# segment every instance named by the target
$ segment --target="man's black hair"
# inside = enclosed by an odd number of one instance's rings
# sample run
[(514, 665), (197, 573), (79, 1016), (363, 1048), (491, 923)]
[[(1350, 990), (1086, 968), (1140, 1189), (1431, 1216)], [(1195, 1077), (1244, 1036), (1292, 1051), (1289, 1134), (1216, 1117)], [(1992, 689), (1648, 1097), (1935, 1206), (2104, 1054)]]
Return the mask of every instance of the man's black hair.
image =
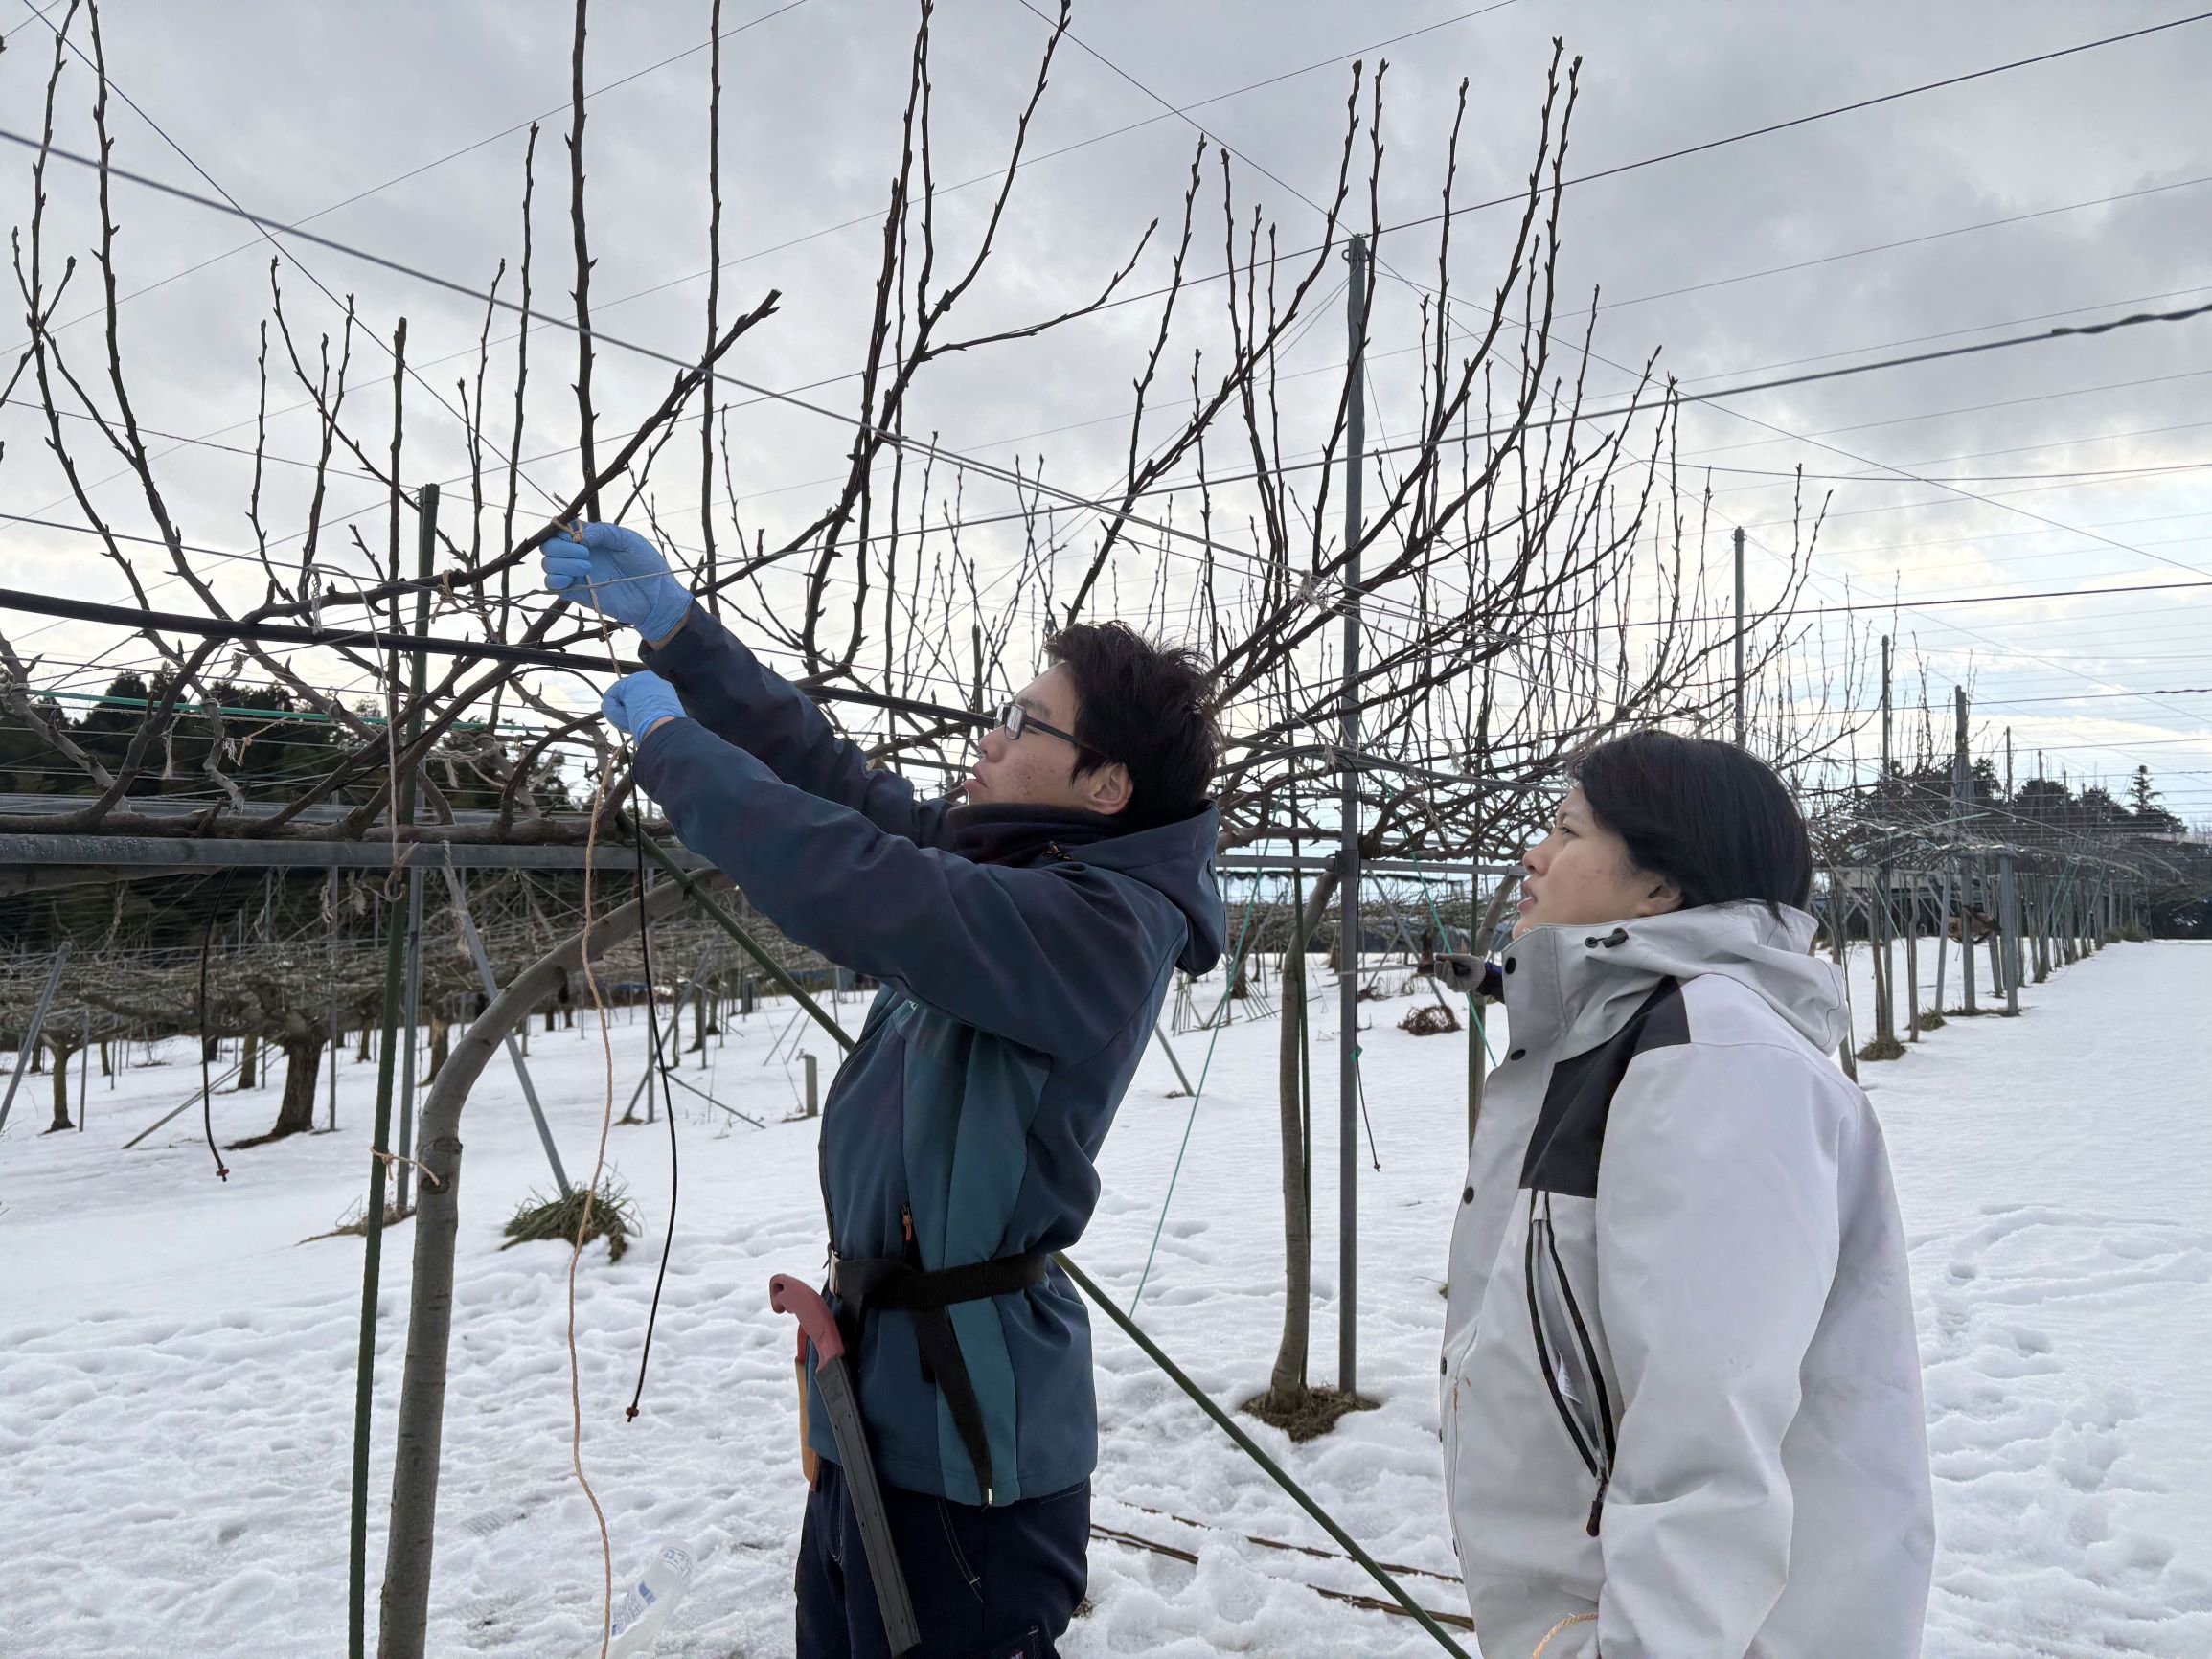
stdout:
[(1081, 777), (1117, 761), (1129, 770), (1132, 797), (1118, 817), (1131, 831), (1175, 822), (1203, 807), (1221, 744), (1211, 675), (1196, 650), (1153, 644), (1121, 622), (1071, 625), (1045, 641), (1047, 659), (1067, 669), (1079, 699), (1074, 731), (1079, 749), (1073, 776)]
[(1732, 743), (1648, 729), (1594, 747), (1570, 771), (1597, 822), (1621, 836), (1636, 868), (1664, 877), (1679, 888), (1683, 908), (1747, 900), (1804, 909), (1810, 899), (1813, 873), (1805, 820), (1787, 788), (1769, 767)]

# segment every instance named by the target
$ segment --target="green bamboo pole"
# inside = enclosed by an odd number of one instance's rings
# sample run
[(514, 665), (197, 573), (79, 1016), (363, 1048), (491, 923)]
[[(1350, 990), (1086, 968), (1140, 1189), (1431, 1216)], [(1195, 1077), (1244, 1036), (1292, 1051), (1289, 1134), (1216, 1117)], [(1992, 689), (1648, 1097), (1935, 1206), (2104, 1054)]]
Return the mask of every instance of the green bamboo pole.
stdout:
[[(349, 1659), (366, 1659), (366, 1600), (368, 1491), (375, 1352), (387, 1171), (384, 1156), (391, 1132), (396, 1046), (402, 992), (411, 896), (409, 886), (402, 883), (386, 934), (387, 956), (377, 1088), (373, 1129), (356, 1379), (352, 1474), (349, 1575)], [(419, 561), (426, 566), (434, 548), (438, 489), (434, 484), (422, 487), (419, 511)], [(411, 823), (415, 801), (414, 775), (411, 769), (392, 780), (394, 822)], [(419, 653), (414, 670), (417, 687), (422, 683), (423, 663)]]

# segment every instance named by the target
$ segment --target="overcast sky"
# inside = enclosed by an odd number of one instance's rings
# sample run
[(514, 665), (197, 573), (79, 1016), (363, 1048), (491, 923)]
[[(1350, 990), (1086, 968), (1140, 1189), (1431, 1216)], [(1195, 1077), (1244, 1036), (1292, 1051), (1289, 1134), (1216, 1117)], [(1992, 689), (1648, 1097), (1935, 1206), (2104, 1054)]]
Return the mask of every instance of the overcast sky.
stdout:
[[(2184, 14), (2175, 4), (1363, 4), (1090, 1), (1055, 70), (977, 315), (993, 321), (1047, 314), (1096, 289), (1152, 218), (1175, 215), (1198, 124), (1231, 148), (1238, 199), (1267, 211), (1286, 249), (1311, 245), (1334, 174), (1353, 56), (1386, 57), (1384, 223), (1433, 214), (1458, 81), (1471, 82), (1456, 200), (1509, 194), (1527, 171), (1552, 36), (1583, 58), (1570, 177)], [(1562, 220), (1562, 291), (1603, 290), (1590, 387), (1608, 392), (1651, 353), (1693, 390), (2212, 300), (2212, 22), (1943, 89), (1570, 189)], [(1716, 517), (1750, 531), (1755, 594), (1787, 545), (1791, 467), (1833, 494), (1808, 602), (2212, 580), (2212, 316), (1757, 394), (1684, 414), (1681, 450), (1712, 472)], [(519, 251), (524, 126), (538, 116), (538, 302), (568, 287), (565, 133), (571, 26), (566, 7), (541, 3), (323, 5), (111, 0), (103, 12), (111, 77), (142, 112), (112, 110), (117, 164), (239, 202), (478, 287)], [(735, 374), (852, 408), (880, 212), (893, 170), (914, 8), (889, 0), (725, 3), (723, 314), (780, 289), (781, 313), (740, 348)], [(1897, 626), (1938, 698), (1971, 671), (1985, 745), (2012, 725), (2019, 761), (2118, 782), (2141, 760), (2184, 816), (2212, 820), (2212, 591), (1904, 609)], [(667, 353), (696, 356), (704, 326), (706, 52), (705, 0), (593, 6), (588, 147), (599, 326)], [(251, 445), (270, 249), (247, 226), (118, 184), (125, 346), (141, 420), (203, 442), (162, 461), (188, 539), (247, 546), (243, 459), (205, 444)], [(926, 382), (919, 413), (948, 446), (1095, 491), (1115, 480), (1131, 377), (1156, 314), (1134, 305)], [(1048, 27), (1019, 0), (949, 0), (938, 14), (933, 106), (941, 186), (1000, 166)], [(407, 316), (411, 358), (442, 389), (471, 369), (482, 307), (325, 248), (278, 273), (304, 344), (336, 319), (316, 284), (353, 295), (378, 334)], [(768, 403), (741, 415), (740, 521), (775, 531), (811, 515), (849, 435), (834, 422)], [(0, 522), (7, 585), (117, 598), (122, 584), (77, 534)], [(0, 127), (34, 134), (53, 39), (24, 0), (0, 0)], [(0, 410), (0, 511), (73, 521), (32, 409)], [(545, 489), (574, 486), (568, 344), (541, 333), (531, 443)], [(20, 648), (49, 651), (56, 682), (97, 690), (111, 633), (0, 619)], [(1451, 263), (1464, 295), (1487, 298), (1511, 210), (1462, 218)], [(611, 352), (601, 358), (609, 425), (642, 415), (668, 382), (667, 366)], [(1381, 354), (1415, 340), (1414, 290), (1391, 277), (1378, 289), (1379, 423), (1401, 418)], [(48, 264), (92, 246), (89, 175), (57, 167)], [(1433, 277), (1434, 227), (1384, 237), (1380, 257), (1402, 278)], [(6, 218), (28, 221), (31, 151), (0, 148)], [(60, 144), (89, 147), (88, 74), (65, 79)], [(1341, 363), (1343, 328), (1334, 317), (1303, 337), (1292, 369)], [(314, 422), (300, 411), (271, 420), (271, 453), (311, 456)], [(946, 198), (947, 243), (964, 248), (987, 188)], [(1221, 268), (1217, 194), (1191, 271)], [(122, 480), (96, 494), (128, 530), (145, 524)], [(63, 336), (87, 371), (100, 367), (97, 321)], [(0, 345), (11, 369), (23, 329), (13, 292)], [(335, 498), (349, 511), (377, 493), (356, 479)], [(64, 317), (97, 297), (80, 269)], [(1131, 284), (1152, 287), (1165, 261), (1149, 254)], [(363, 383), (387, 371), (363, 344)], [(270, 511), (299, 515), (275, 479)]]

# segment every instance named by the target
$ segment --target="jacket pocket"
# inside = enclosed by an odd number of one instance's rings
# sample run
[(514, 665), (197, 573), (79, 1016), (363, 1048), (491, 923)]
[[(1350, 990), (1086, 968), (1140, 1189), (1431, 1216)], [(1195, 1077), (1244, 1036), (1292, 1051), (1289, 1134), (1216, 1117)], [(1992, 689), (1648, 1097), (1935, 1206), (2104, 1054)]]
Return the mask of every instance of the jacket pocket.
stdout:
[(1597, 1537), (1616, 1451), (1616, 1431), (1611, 1405), (1587, 1325), (1557, 1246), (1551, 1217), (1551, 1193), (1530, 1191), (1523, 1265), (1536, 1362), (1562, 1424), (1596, 1486), (1585, 1531)]

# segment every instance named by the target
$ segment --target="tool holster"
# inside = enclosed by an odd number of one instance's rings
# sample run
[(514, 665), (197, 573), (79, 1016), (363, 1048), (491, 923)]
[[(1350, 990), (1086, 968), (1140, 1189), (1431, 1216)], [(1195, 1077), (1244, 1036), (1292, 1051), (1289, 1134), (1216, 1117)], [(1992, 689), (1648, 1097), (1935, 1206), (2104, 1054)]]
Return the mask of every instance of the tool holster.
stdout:
[(1049, 1252), (1036, 1251), (937, 1270), (924, 1269), (908, 1217), (906, 1221), (906, 1248), (902, 1258), (846, 1259), (832, 1254), (829, 1279), (837, 1323), (848, 1349), (857, 1354), (867, 1311), (901, 1310), (913, 1319), (924, 1379), (941, 1392), (973, 1467), (984, 1505), (994, 1502), (993, 1466), (980, 1404), (962, 1353), (948, 1309), (961, 1303), (986, 1300), (1043, 1284), (1050, 1265)]

